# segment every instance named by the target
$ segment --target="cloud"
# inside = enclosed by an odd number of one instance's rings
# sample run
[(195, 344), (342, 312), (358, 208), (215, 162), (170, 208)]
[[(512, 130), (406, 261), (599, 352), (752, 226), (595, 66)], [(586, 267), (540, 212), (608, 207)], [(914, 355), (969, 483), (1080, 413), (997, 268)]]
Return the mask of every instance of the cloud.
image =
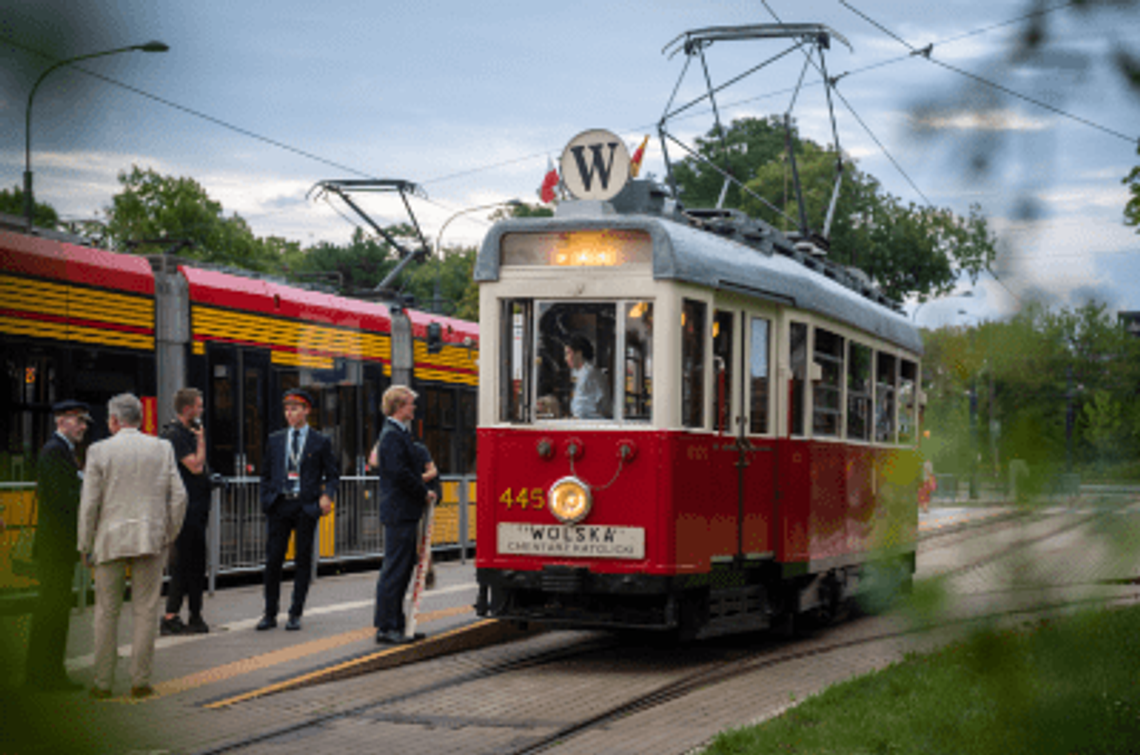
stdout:
[(938, 111), (921, 114), (909, 113), (907, 118), (912, 128), (920, 132), (943, 131), (1003, 132), (1030, 132), (1046, 130), (1053, 126), (1053, 119), (1035, 118), (1029, 117), (1010, 109), (993, 109), (987, 110)]

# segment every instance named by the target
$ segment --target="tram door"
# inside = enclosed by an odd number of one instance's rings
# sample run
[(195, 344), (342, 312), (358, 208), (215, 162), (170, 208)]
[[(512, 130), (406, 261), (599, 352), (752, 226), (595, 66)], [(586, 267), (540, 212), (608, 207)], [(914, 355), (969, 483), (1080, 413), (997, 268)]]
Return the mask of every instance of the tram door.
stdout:
[(264, 446), (268, 430), (267, 425), (269, 364), (268, 354), (257, 350), (210, 346), (208, 351), (209, 387), (206, 403), (208, 420), (207, 437), (211, 439), (210, 465), (213, 471), (228, 477), (257, 476), (261, 471)]
[(718, 310), (715, 315), (713, 331), (714, 400), (713, 427), (719, 436), (718, 473), (724, 477), (723, 494), (734, 501), (733, 519), (736, 523), (734, 556), (743, 561), (765, 558), (773, 554), (771, 525), (774, 520), (775, 445), (761, 436), (769, 433), (769, 405), (771, 320), (750, 313)]

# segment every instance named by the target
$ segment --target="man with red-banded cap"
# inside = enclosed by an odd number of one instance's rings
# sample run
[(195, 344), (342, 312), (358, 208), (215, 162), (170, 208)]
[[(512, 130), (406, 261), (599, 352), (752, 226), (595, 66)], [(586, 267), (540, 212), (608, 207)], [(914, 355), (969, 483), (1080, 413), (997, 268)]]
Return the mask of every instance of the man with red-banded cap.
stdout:
[(339, 481), (339, 471), (329, 438), (308, 426), (308, 418), (314, 401), (305, 390), (295, 389), (285, 392), (283, 400), (285, 417), (288, 427), (270, 435), (262, 467), (260, 495), (262, 507), (267, 519), (267, 534), (265, 580), (265, 612), (256, 628), (259, 632), (277, 627), (282, 569), (291, 534), (295, 534), (294, 587), (286, 630), (301, 630), (301, 618), (311, 578), (315, 534), (320, 516), (331, 512)]

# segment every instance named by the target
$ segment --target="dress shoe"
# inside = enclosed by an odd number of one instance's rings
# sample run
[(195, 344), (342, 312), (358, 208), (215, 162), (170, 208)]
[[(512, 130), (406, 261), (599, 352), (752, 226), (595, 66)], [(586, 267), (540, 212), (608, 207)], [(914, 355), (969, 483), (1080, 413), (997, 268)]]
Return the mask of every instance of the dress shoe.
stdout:
[(185, 627), (184, 632), (191, 634), (204, 634), (209, 633), (209, 627), (204, 621), (201, 616), (191, 616)]
[(140, 699), (150, 697), (156, 694), (153, 687), (148, 684), (131, 687), (130, 694), (132, 698)]
[(289, 631), (299, 631), (302, 627), (300, 617), (290, 615), (284, 628)]
[(264, 616), (258, 623), (256, 626), (256, 631), (263, 631), (276, 628), (277, 624), (277, 621), (275, 617), (268, 616)]
[(112, 694), (111, 690), (100, 688), (94, 685), (89, 692), (90, 697), (97, 700), (103, 700), (111, 698)]
[(180, 617), (176, 615), (171, 618), (163, 618), (160, 622), (160, 636), (166, 636), (178, 635), (185, 632), (186, 626), (182, 621)]
[(411, 641), (400, 632), (394, 630), (377, 632), (377, 644), (400, 645), (409, 644)]

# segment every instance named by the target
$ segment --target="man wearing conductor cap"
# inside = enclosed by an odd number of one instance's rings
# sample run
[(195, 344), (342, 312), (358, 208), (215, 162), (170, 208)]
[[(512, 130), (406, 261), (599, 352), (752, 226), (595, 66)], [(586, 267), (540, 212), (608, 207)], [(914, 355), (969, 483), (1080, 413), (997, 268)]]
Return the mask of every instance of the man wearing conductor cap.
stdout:
[(285, 417), (288, 427), (270, 435), (261, 474), (261, 503), (267, 519), (267, 535), (265, 581), (265, 612), (256, 629), (262, 631), (277, 627), (282, 569), (291, 534), (295, 535), (294, 587), (286, 630), (301, 630), (301, 618), (311, 578), (314, 538), (319, 518), (331, 510), (339, 481), (339, 472), (330, 439), (308, 426), (308, 417), (314, 401), (305, 390), (294, 389), (286, 392), (283, 399)]
[(88, 404), (70, 400), (57, 403), (52, 407), (56, 431), (43, 447), (37, 460), (37, 524), (33, 555), (39, 587), (33, 618), (27, 659), (25, 684), (28, 688), (40, 691), (79, 691), (83, 686), (68, 679), (64, 664), (71, 608), (73, 603), (72, 586), (75, 565), (79, 559), (77, 547), (78, 516), (82, 478), (76, 451), (91, 421)]

